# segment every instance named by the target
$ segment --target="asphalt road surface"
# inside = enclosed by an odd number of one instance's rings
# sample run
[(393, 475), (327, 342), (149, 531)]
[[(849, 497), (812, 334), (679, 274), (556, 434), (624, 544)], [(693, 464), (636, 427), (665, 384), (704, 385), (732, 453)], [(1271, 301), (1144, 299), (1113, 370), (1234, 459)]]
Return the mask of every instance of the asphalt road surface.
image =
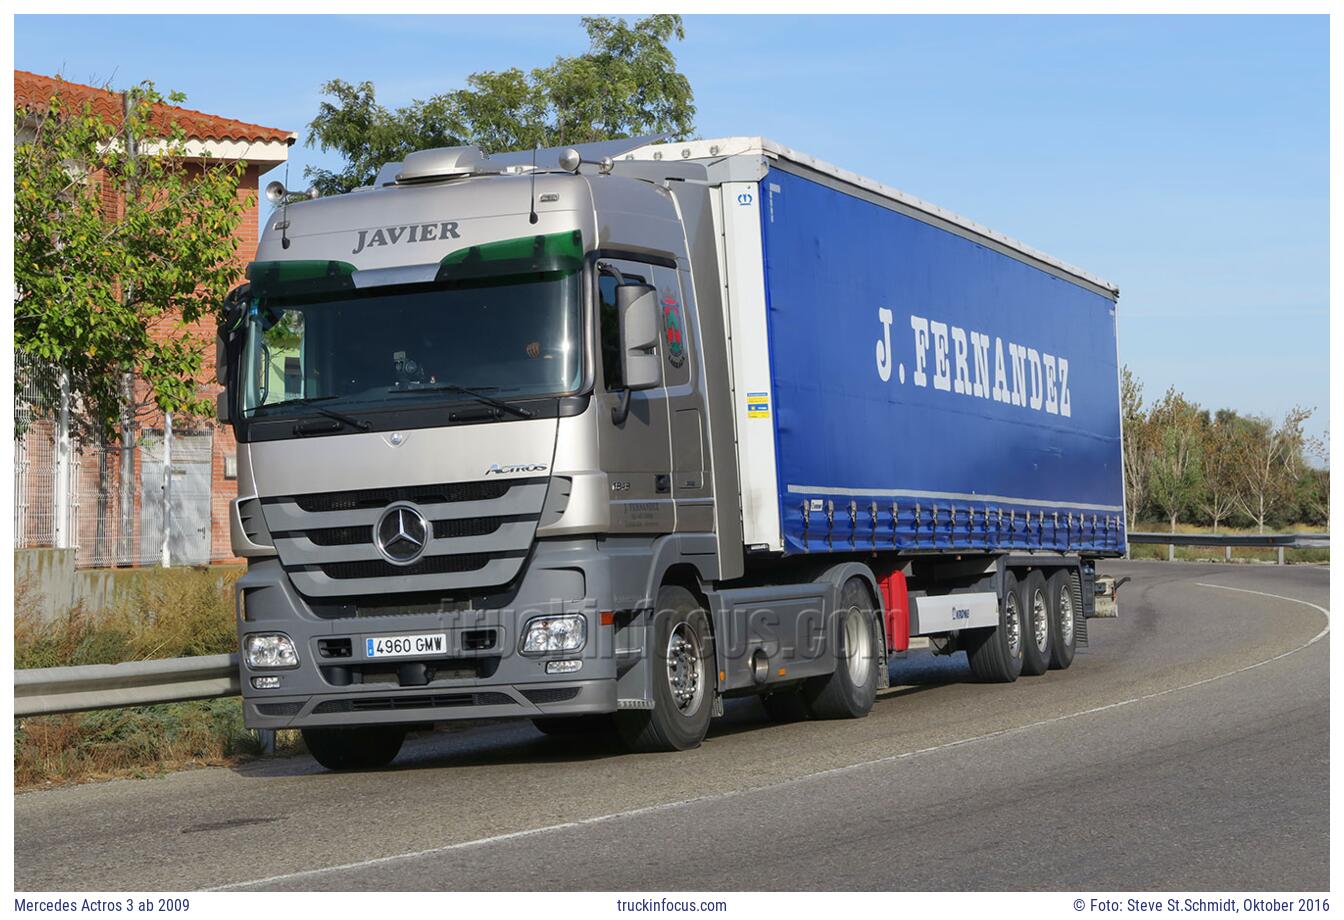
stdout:
[(497, 723), (412, 738), (391, 770), (357, 774), (327, 774), (305, 757), (21, 794), (15, 797), (15, 886), (20, 890), (179, 890), (218, 887), (293, 890), (389, 889), (694, 891), (699, 890), (1323, 890), (1328, 888), (1328, 570), (1310, 567), (1113, 563), (1105, 570), (1135, 577), (1121, 592), (1121, 619), (1090, 621), (1091, 648), (1079, 652), (1072, 669), (1005, 685), (972, 684), (965, 657), (936, 658), (922, 651), (892, 665), (893, 682), (866, 720), (773, 725), (753, 699), (730, 704), (700, 749), (680, 754), (631, 756), (599, 742), (549, 739), (524, 723)]

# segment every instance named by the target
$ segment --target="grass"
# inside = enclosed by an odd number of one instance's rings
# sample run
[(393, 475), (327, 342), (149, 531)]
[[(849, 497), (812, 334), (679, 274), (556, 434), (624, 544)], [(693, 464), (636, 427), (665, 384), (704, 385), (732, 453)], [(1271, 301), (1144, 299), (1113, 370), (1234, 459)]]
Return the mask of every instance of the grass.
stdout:
[[(126, 599), (111, 609), (95, 615), (78, 606), (54, 621), (43, 621), (28, 584), (15, 583), (15, 669), (108, 663), (233, 652), (236, 645), (233, 585), (241, 570), (180, 569), (145, 570), (136, 580)], [(192, 766), (234, 763), (260, 753), (257, 735), (243, 726), (241, 701), (234, 698), (15, 719), (15, 786), (21, 788), (124, 776), (144, 776)], [(296, 732), (282, 732), (277, 740), (278, 751), (298, 748)]]
[[(1224, 547), (1176, 546), (1175, 557), (1177, 561), (1209, 562), (1227, 562)], [(1329, 548), (1293, 549), (1285, 549), (1285, 562), (1291, 564), (1316, 564), (1329, 562)], [(1231, 562), (1277, 562), (1277, 550), (1273, 548), (1239, 548), (1232, 548)], [(1130, 544), (1131, 559), (1167, 559), (1168, 549), (1167, 544)], [(1266, 531), (1276, 533), (1324, 533), (1327, 529), (1320, 525), (1294, 524), (1287, 527)], [(1129, 528), (1135, 532), (1165, 532), (1169, 530), (1169, 523), (1149, 521), (1139, 523)], [(1177, 524), (1177, 534), (1203, 534), (1216, 532), (1209, 525)], [(1219, 526), (1217, 533), (1232, 535), (1252, 535), (1259, 532), (1254, 528)]]

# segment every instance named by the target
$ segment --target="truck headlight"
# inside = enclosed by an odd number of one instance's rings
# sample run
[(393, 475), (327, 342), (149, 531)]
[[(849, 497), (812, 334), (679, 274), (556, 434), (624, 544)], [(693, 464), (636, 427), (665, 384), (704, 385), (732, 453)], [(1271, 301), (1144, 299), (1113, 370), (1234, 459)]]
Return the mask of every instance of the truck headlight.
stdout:
[(586, 618), (581, 615), (564, 615), (566, 616), (540, 617), (528, 621), (523, 634), (522, 649), (523, 654), (544, 654), (554, 652), (571, 652), (581, 650), (586, 642)]
[(254, 634), (246, 636), (244, 640), (245, 659), (249, 668), (257, 669), (297, 667), (299, 662), (297, 652), (293, 642), (286, 634)]

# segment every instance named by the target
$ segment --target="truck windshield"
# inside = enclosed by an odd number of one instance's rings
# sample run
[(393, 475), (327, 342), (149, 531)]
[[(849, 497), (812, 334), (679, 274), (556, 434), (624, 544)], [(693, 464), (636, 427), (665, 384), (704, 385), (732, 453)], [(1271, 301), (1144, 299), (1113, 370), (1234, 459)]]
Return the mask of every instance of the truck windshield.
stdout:
[(501, 275), (395, 288), (354, 289), (303, 297), (269, 298), (252, 312), (243, 361), (241, 407), (245, 417), (283, 415), (336, 407), (383, 408), (388, 403), (461, 402), (471, 390), (508, 402), (533, 396), (558, 395), (577, 390), (581, 380), (580, 291), (578, 270)]

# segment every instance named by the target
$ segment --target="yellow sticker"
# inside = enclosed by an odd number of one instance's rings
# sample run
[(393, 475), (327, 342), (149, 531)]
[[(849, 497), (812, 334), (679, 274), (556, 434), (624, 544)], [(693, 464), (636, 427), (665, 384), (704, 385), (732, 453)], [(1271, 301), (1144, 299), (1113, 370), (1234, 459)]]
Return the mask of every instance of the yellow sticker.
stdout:
[(769, 397), (767, 393), (763, 392), (750, 392), (746, 394), (747, 412), (749, 418), (768, 418), (770, 414)]

